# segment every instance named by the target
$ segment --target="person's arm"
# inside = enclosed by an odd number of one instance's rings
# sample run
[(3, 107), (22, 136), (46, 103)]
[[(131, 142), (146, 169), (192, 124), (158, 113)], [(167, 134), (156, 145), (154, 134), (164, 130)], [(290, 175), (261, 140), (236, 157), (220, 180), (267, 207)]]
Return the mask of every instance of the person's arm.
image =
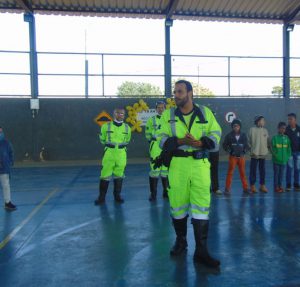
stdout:
[(221, 136), (222, 134), (222, 130), (215, 117), (211, 110), (207, 108), (205, 108), (206, 117), (208, 122), (208, 131), (207, 135), (203, 136), (200, 140), (202, 142), (203, 148), (208, 149), (212, 149), (217, 145), (220, 143)]
[(292, 156), (291, 143), (290, 139), (288, 138), (287, 137), (288, 142), (288, 146), (287, 151), (288, 158), (290, 158)]
[(224, 151), (228, 152), (230, 151), (230, 147), (229, 136), (231, 134), (227, 134), (225, 137), (224, 141), (223, 142), (222, 146), (224, 150)]
[(127, 145), (129, 143), (131, 139), (131, 133), (132, 135), (131, 131), (131, 127), (130, 129), (129, 125), (127, 125), (128, 127), (128, 133), (126, 139)]
[(153, 121), (152, 117), (148, 119), (146, 124), (145, 131), (145, 136), (148, 142), (150, 143), (151, 139), (152, 139), (153, 125)]
[(246, 153), (250, 151), (250, 147), (247, 135), (244, 133), (243, 132), (244, 140), (244, 152)]
[(270, 151), (272, 148), (272, 141), (270, 137), (269, 136), (268, 130), (266, 130), (267, 136), (267, 147)]
[(107, 124), (103, 124), (105, 125), (102, 125), (100, 132), (99, 137), (101, 144), (105, 145), (107, 136)]
[(174, 136), (172, 134), (171, 126), (169, 122), (170, 116), (170, 110), (166, 110), (161, 117), (160, 127), (158, 131), (157, 132), (156, 136), (159, 143), (160, 148), (166, 151), (166, 150), (170, 152), (174, 150), (180, 145), (185, 144), (185, 141)]
[(276, 157), (277, 151), (276, 140), (275, 135), (272, 139), (270, 147), (270, 151), (273, 156)]
[(14, 154), (12, 145), (9, 141), (8, 143), (8, 153), (11, 166), (15, 165), (14, 164)]
[(247, 138), (248, 140), (248, 144), (251, 152), (252, 144), (252, 128), (250, 128), (248, 132)]
[(177, 139), (177, 143), (179, 146), (182, 145), (188, 145), (194, 147), (202, 147), (203, 145), (203, 144), (202, 140), (198, 140), (194, 138), (191, 134), (188, 133), (184, 138)]

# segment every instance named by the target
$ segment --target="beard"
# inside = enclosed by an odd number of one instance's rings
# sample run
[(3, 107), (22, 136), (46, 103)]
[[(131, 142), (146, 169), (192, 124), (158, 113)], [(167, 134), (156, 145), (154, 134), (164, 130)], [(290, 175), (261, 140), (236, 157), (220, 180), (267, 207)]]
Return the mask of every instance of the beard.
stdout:
[(184, 107), (188, 101), (189, 100), (188, 95), (187, 96), (181, 99), (175, 98), (175, 102), (177, 107)]

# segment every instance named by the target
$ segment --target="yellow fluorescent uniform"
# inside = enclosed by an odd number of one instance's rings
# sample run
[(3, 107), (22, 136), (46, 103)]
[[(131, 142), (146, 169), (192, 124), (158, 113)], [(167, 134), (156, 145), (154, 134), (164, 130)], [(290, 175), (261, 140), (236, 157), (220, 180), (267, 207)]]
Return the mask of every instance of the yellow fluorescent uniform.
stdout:
[(99, 137), (101, 143), (105, 145), (104, 149), (104, 153), (102, 161), (102, 166), (100, 178), (104, 180), (110, 180), (112, 174), (116, 178), (123, 178), (126, 165), (127, 161), (127, 146), (130, 141), (131, 137), (131, 130), (126, 123), (118, 124), (114, 122), (108, 122), (101, 127), (101, 131)]
[(155, 169), (154, 169), (153, 165), (154, 165), (151, 161), (161, 154), (161, 150), (157, 137), (158, 130), (160, 129), (161, 123), (161, 116), (159, 115), (155, 115), (148, 119), (147, 124), (146, 122), (145, 136), (149, 143), (150, 165), (150, 169), (149, 176), (151, 177), (158, 178), (159, 176), (163, 177), (167, 177), (168, 173), (167, 166), (166, 168), (163, 164), (162, 166)]
[[(208, 220), (210, 204), (210, 164), (206, 156), (200, 159), (196, 159), (192, 156), (183, 157), (173, 156), (169, 168), (169, 183), (170, 187), (168, 192), (171, 210), (171, 216), (175, 219), (181, 219), (187, 216), (189, 211), (193, 219), (199, 219)], [(178, 108), (167, 110), (163, 113), (161, 120), (161, 128), (159, 132), (160, 144), (161, 148), (169, 137), (184, 138), (187, 133), (192, 134), (195, 139), (200, 140), (204, 135), (212, 140), (215, 144), (219, 144), (221, 136), (221, 129), (213, 114), (210, 109), (204, 106), (194, 106), (194, 110), (191, 114), (186, 116), (182, 114)], [(178, 146), (177, 149), (189, 152), (199, 150), (190, 146)], [(202, 120), (200, 114), (202, 114)]]

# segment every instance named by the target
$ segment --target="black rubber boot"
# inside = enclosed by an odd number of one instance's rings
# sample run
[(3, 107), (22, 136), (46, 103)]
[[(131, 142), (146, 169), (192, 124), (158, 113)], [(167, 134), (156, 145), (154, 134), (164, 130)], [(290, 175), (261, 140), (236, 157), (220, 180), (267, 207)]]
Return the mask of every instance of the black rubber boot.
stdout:
[(188, 245), (187, 242), (186, 238), (187, 232), (187, 217), (186, 217), (182, 219), (172, 219), (176, 235), (176, 240), (174, 245), (170, 251), (170, 255), (173, 256), (178, 256), (182, 254), (186, 251)]
[(102, 180), (101, 178), (99, 185), (99, 197), (95, 200), (94, 204), (96, 205), (100, 205), (105, 203), (105, 199), (109, 184), (109, 181), (105, 180)]
[(150, 193), (149, 201), (156, 201), (157, 191), (158, 182), (158, 178), (153, 177), (149, 177)]
[(163, 189), (163, 198), (168, 198), (168, 192), (169, 184), (168, 177), (161, 177)]
[(207, 241), (209, 225), (209, 221), (207, 220), (192, 219), (193, 229), (194, 227), (194, 233), (196, 245), (196, 249), (194, 254), (194, 258), (193, 258), (196, 263), (202, 263), (208, 267), (217, 268), (220, 266), (220, 261), (213, 258), (209, 255), (207, 248)]
[(122, 188), (123, 178), (118, 178), (114, 179), (114, 196), (115, 202), (120, 203), (124, 203), (124, 200), (120, 195)]

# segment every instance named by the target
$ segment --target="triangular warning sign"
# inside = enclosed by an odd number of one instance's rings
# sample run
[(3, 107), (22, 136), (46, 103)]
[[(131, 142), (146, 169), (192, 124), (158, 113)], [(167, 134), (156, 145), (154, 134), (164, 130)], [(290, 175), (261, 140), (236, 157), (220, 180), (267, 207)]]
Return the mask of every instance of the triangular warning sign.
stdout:
[(103, 111), (94, 118), (94, 122), (100, 126), (100, 127), (104, 124), (113, 120), (111, 116), (105, 111)]

